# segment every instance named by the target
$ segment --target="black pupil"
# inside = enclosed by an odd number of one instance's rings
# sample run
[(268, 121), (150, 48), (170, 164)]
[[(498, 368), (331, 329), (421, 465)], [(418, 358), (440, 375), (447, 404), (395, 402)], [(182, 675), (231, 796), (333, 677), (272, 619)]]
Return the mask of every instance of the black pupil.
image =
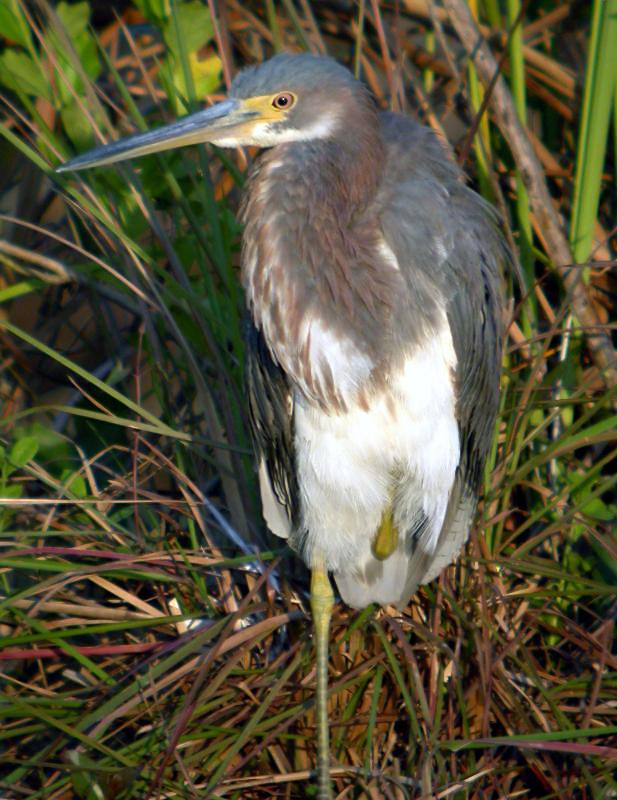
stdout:
[(287, 105), (289, 101), (288, 102), (288, 97), (284, 95), (282, 95), (278, 97), (276, 102), (279, 107), (283, 107)]

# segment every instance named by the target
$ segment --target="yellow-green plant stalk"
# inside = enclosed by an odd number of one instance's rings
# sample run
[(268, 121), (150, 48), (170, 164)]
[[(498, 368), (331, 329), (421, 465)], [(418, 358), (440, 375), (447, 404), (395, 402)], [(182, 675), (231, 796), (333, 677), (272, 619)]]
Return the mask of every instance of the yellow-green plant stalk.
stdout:
[[(570, 237), (575, 263), (583, 263), (590, 257), (593, 243), (593, 235), (601, 188), (602, 172), (606, 154), (608, 130), (612, 106), (617, 103), (616, 93), (617, 83), (617, 0), (593, 0), (592, 22), (582, 107), (579, 130)], [(617, 105), (614, 119), (617, 126)]]

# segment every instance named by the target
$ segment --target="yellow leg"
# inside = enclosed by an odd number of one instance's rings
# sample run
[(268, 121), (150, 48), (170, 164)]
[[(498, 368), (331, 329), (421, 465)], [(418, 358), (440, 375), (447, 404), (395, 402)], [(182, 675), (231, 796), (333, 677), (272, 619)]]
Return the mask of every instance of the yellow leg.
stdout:
[(317, 764), (318, 800), (332, 800), (332, 790), (329, 773), (330, 769), (329, 727), (327, 702), (328, 698), (328, 668), (329, 630), (334, 598), (327, 571), (322, 564), (313, 568), (311, 579), (311, 606), (315, 636), (316, 660), (316, 707), (317, 729)]

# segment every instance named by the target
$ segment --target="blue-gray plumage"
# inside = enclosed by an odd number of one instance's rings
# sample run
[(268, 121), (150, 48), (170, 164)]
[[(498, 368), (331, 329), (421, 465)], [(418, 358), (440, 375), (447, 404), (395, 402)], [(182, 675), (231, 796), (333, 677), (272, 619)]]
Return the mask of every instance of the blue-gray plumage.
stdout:
[[(457, 555), (468, 534), (475, 509), (481, 469), (492, 438), (497, 407), (501, 345), (499, 268), (508, 255), (492, 209), (463, 183), (460, 172), (436, 136), (404, 115), (378, 113), (367, 90), (335, 62), (310, 56), (280, 56), (239, 76), (231, 93), (233, 97), (268, 95), (285, 88), (299, 97), (282, 130), (291, 134), (313, 128), (318, 137), (282, 142), (262, 156), (252, 172), (243, 212), (245, 224), (243, 275), (254, 326), (248, 341), (247, 380), (266, 518), (276, 534), (286, 535), (312, 566), (315, 551), (324, 554), (345, 600), (358, 608), (370, 602), (404, 604), (419, 584), (430, 580)], [(390, 514), (396, 529), (396, 546), (386, 558), (372, 550), (383, 516)], [(384, 441), (368, 443), (364, 453), (354, 446), (363, 424)], [(447, 432), (436, 413), (451, 413), (459, 436)], [(416, 365), (403, 387), (396, 380), (416, 359)], [(452, 387), (452, 407), (443, 396), (445, 378)], [(432, 460), (412, 451), (443, 449)], [(428, 407), (414, 398), (425, 393)], [(314, 342), (314, 328), (326, 343)], [(390, 414), (381, 413), (383, 404), (392, 406)], [(332, 469), (319, 459), (320, 448)], [(380, 491), (366, 490), (370, 480)]]
[(327, 635), (332, 599), (327, 573), (332, 571), (344, 600), (358, 608), (374, 602), (404, 605), (419, 585), (432, 579), (455, 558), (466, 539), (474, 516), (482, 468), (492, 440), (498, 403), (501, 345), (500, 267), (511, 258), (493, 210), (464, 183), (445, 146), (430, 131), (403, 115), (379, 112), (367, 88), (333, 60), (306, 55), (281, 55), (237, 75), (227, 101), (166, 127), (99, 148), (64, 165), (63, 170), (86, 168), (201, 140), (227, 147), (248, 144), (269, 148), (253, 165), (241, 214), (244, 224), (242, 277), (249, 307), (246, 372), (250, 414), (265, 519), (272, 532), (289, 539), (313, 571), (312, 600), (318, 647), (319, 797), (329, 797), (326, 697)]

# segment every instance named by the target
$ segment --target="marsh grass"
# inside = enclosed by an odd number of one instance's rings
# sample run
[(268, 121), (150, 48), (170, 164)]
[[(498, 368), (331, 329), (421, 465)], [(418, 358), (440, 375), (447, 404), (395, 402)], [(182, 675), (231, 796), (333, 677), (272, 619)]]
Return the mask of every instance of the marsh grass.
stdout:
[[(410, 0), (396, 8), (371, 2), (349, 11), (325, 4), (227, 3), (215, 25), (200, 3), (139, 3), (88, 28), (89, 7), (0, 4), (4, 38), (0, 261), (2, 436), (0, 455), (0, 678), (1, 797), (311, 797), (310, 772), (314, 759), (313, 669), (307, 574), (294, 556), (264, 532), (257, 502), (241, 381), (243, 301), (238, 283), (239, 227), (234, 218), (246, 168), (246, 154), (194, 148), (106, 170), (59, 177), (51, 171), (60, 161), (99, 140), (157, 124), (221, 91), (220, 75), (280, 49), (312, 48), (357, 65), (381, 104), (413, 110), (448, 135), (460, 154), (488, 87), (482, 89), (441, 9)], [(330, 666), (333, 772), (341, 797), (606, 798), (617, 795), (617, 658), (614, 631), (617, 572), (615, 480), (617, 388), (592, 358), (588, 337), (613, 331), (614, 159), (606, 131), (616, 99), (612, 56), (601, 44), (614, 20), (615, 1), (595, 2), (593, 10), (546, 2), (542, 10), (510, 3), (506, 20), (494, 3), (479, 4), (476, 14), (512, 84), (519, 114), (526, 122), (575, 255), (580, 284), (567, 292), (560, 280), (504, 139), (489, 110), (483, 118), (466, 170), (504, 211), (524, 255), (524, 283), (506, 275), (510, 305), (501, 411), (477, 525), (459, 562), (419, 593), (402, 613), (371, 608), (359, 613), (336, 605)], [(598, 327), (584, 330), (571, 311), (573, 290), (586, 292)], [(591, 118), (607, 121), (600, 135)]]

